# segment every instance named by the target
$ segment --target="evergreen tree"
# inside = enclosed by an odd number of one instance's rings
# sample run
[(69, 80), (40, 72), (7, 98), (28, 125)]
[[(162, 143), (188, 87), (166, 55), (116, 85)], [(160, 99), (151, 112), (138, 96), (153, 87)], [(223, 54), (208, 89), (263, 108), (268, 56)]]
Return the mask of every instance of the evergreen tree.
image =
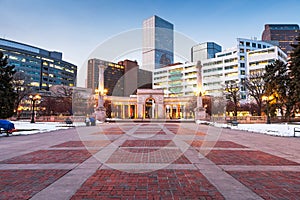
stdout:
[[(292, 82), (292, 78), (289, 72), (290, 70), (288, 64), (281, 62), (283, 61), (276, 60), (275, 62), (265, 67), (266, 72), (264, 76), (266, 95), (272, 98), (266, 103), (271, 103), (271, 109), (274, 113), (276, 108), (279, 108), (281, 112), (281, 115), (288, 119), (294, 115), (295, 109), (295, 105), (296, 101), (293, 97), (295, 93), (295, 86)], [(271, 115), (275, 115), (272, 112)]]
[(291, 83), (293, 86), (295, 90), (294, 95), (291, 97), (289, 98), (293, 98), (299, 109), (300, 105), (300, 34), (296, 39), (297, 42), (298, 43), (290, 45), (293, 47), (293, 53), (291, 54), (290, 65), (290, 69)]
[(14, 66), (9, 66), (8, 63), (8, 59), (6, 55), (5, 57), (1, 51), (0, 54), (0, 119), (5, 119), (11, 117), (14, 113), (14, 106), (16, 95), (14, 91), (13, 82), (13, 76), (15, 72), (14, 70)]

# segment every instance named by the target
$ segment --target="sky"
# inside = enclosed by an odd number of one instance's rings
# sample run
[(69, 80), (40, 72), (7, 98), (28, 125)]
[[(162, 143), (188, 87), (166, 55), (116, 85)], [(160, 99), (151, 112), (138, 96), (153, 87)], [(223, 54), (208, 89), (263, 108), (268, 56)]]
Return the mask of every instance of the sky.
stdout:
[[(287, 23), (300, 24), (300, 0), (287, 0), (283, 1), (275, 0), (208, 0), (87, 0), (0, 0), (0, 37), (52, 51), (58, 51), (63, 53), (63, 59), (78, 66), (79, 72), (85, 68), (87, 60), (96, 49), (102, 48), (104, 44), (112, 46), (111, 40), (125, 33), (142, 28), (142, 21), (152, 16), (156, 15), (174, 24), (175, 32), (197, 43), (210, 41), (218, 43), (225, 49), (235, 46), (236, 38), (254, 38), (261, 39), (264, 24), (273, 23)], [(104, 55), (97, 55), (103, 59), (112, 59), (106, 56), (114, 49), (118, 49), (117, 44)], [(128, 54), (128, 59), (136, 59), (141, 64), (140, 58)], [(82, 79), (79, 84), (84, 85), (81, 72), (77, 76)], [(121, 59), (127, 57), (116, 56)], [(118, 40), (127, 39), (122, 37)]]

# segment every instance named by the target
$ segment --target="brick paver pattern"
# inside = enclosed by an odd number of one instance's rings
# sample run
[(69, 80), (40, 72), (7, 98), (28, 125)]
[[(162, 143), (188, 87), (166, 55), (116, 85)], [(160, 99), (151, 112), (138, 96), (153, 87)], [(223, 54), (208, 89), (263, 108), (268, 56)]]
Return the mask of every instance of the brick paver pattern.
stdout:
[(139, 174), (135, 173), (128, 173), (115, 170), (99, 170), (87, 180), (71, 199), (73, 200), (82, 199), (158, 199), (224, 199), (222, 195), (218, 191), (198, 170), (160, 170), (148, 173)]
[(188, 141), (189, 145), (190, 143), (192, 147), (208, 147), (213, 148), (211, 147), (218, 148), (248, 148), (244, 146), (230, 141), (208, 141), (196, 140), (194, 141)]
[(37, 164), (58, 163), (81, 163), (90, 157), (91, 157), (91, 153), (89, 151), (85, 150), (41, 150), (19, 156), (8, 159), (0, 162), (0, 164), (4, 164), (2, 163), (9, 164)]
[(139, 148), (123, 148), (116, 150), (111, 156), (107, 162), (108, 163), (160, 163), (187, 164), (191, 164), (189, 160), (184, 156), (180, 150), (174, 149), (169, 149), (159, 148), (155, 149)]
[[(205, 141), (203, 136), (211, 134), (202, 130), (198, 130), (198, 126), (187, 126), (176, 124), (108, 124), (104, 123), (96, 129), (92, 127), (86, 128), (92, 132), (83, 132), (87, 137), (86, 141), (67, 137), (62, 140), (56, 140), (43, 149), (29, 153), (14, 157), (2, 156), (0, 175), (0, 199), (28, 199), (37, 193), (47, 191), (49, 185), (62, 177), (61, 181), (65, 178), (64, 176), (67, 172), (64, 163), (83, 163), (95, 153), (100, 159), (105, 158), (102, 166), (91, 159), (84, 163), (83, 166), (92, 167), (96, 172), (86, 179), (83, 185), (74, 185), (74, 191), (78, 188), (71, 199), (180, 199), (225, 199), (222, 195), (226, 196), (226, 191), (219, 186), (219, 192), (214, 185), (218, 185), (217, 181), (223, 177), (212, 179), (214, 172), (210, 174), (198, 169), (202, 160), (201, 153), (208, 159), (217, 165), (227, 165), (227, 172), (232, 176), (230, 180), (236, 179), (264, 199), (299, 199), (300, 193), (300, 175), (299, 168), (300, 164), (280, 157), (263, 152), (247, 143), (247, 147), (236, 142), (225, 141), (231, 138), (223, 138), (219, 141)], [(282, 167), (287, 166), (293, 171), (238, 171), (228, 170), (232, 167), (254, 166), (255, 165), (263, 165), (262, 170), (274, 166)], [(124, 166), (126, 171), (133, 172), (142, 172), (138, 167), (154, 167), (153, 171), (145, 173), (129, 173), (108, 168), (110, 163), (113, 166)], [(19, 168), (18, 164), (25, 169), (13, 170), (7, 170), (11, 167)], [(47, 169), (48, 165), (43, 164), (55, 164), (55, 169)], [(46, 167), (37, 171), (36, 168), (27, 169), (27, 167)], [(166, 165), (165, 169), (159, 168), (160, 164)], [(31, 166), (22, 164), (41, 164)], [(230, 181), (227, 187), (233, 190), (237, 188), (230, 188)], [(186, 152), (184, 148), (190, 146)], [(217, 168), (222, 166), (215, 166), (211, 169)], [(85, 168), (78, 168), (84, 172)], [(108, 135), (104, 138), (101, 134)], [(66, 178), (67, 184), (70, 179)], [(200, 167), (210, 167), (210, 165)], [(257, 166), (256, 170), (262, 166)], [(212, 149), (202, 147), (211, 147)], [(221, 172), (227, 175), (225, 171)]]
[(300, 198), (300, 172), (278, 171), (269, 172), (267, 171), (229, 171), (228, 173), (234, 177), (248, 187), (253, 191), (265, 199), (271, 199), (275, 200), (279, 199), (284, 200), (289, 200), (293, 199), (295, 200)]
[(282, 158), (273, 155), (260, 151), (252, 151), (234, 150), (236, 151), (228, 150), (212, 150), (205, 156), (213, 162), (218, 165), (270, 165), (274, 166), (279, 165), (299, 165), (298, 163)]
[(127, 140), (120, 146), (123, 147), (176, 147), (175, 143), (171, 140)]
[(95, 141), (71, 141), (65, 142), (51, 147), (53, 148), (57, 148), (72, 147), (104, 147), (111, 143), (110, 141), (101, 140)]
[(23, 199), (28, 199), (51, 184), (64, 175), (69, 171), (67, 170), (0, 170), (0, 199), (7, 199), (11, 200), (16, 199), (16, 200)]

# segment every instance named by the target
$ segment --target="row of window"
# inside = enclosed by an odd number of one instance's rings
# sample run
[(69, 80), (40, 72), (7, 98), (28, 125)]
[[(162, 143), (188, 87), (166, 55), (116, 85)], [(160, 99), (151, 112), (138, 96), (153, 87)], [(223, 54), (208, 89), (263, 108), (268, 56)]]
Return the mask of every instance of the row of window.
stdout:
[(259, 43), (251, 42), (240, 41), (239, 44), (239, 46), (246, 46), (247, 47), (260, 48), (258, 49), (263, 48), (268, 48), (271, 46)]

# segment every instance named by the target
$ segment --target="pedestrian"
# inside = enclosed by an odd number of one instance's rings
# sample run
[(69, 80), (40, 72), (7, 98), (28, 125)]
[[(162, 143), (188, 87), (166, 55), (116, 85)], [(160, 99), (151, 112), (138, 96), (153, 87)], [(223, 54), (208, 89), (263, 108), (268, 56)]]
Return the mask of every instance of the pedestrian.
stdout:
[(86, 126), (90, 126), (90, 118), (87, 116), (85, 120)]

